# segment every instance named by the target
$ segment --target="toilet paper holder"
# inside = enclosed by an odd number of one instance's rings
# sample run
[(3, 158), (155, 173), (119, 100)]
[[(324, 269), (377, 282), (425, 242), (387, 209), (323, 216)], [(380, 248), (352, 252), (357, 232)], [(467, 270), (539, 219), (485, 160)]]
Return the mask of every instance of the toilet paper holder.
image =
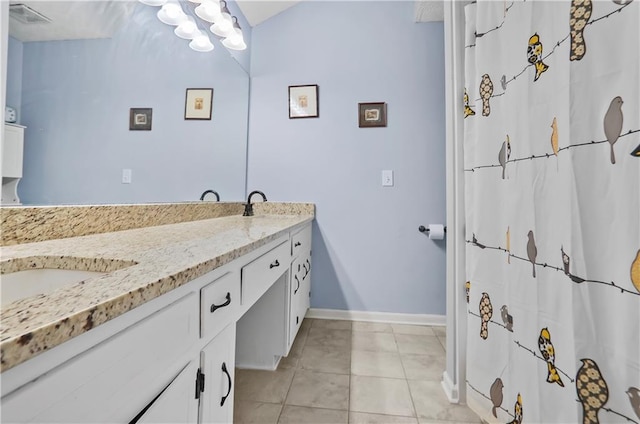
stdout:
[[(430, 232), (430, 229), (422, 225), (420, 225), (418, 229), (419, 232), (428, 233)], [(446, 234), (447, 230), (447, 228), (445, 225), (444, 227), (444, 231)]]

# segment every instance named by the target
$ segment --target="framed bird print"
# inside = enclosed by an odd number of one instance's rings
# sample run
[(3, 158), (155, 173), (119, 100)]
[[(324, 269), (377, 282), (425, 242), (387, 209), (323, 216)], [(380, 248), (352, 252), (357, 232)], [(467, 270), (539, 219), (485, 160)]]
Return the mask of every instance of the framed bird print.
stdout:
[(298, 85), (294, 86), (289, 86), (289, 119), (304, 118), (315, 118), (319, 117), (318, 85)]
[(184, 120), (211, 120), (212, 116), (212, 112), (213, 88), (186, 88), (185, 111)]

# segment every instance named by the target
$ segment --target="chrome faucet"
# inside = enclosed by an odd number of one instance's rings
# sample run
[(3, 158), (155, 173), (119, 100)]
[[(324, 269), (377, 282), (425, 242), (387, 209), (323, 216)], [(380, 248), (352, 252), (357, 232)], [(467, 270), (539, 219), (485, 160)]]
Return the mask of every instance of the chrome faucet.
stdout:
[(210, 193), (214, 194), (216, 197), (216, 201), (220, 201), (220, 197), (218, 193), (216, 191), (212, 190), (205, 190), (207, 191), (203, 192), (200, 198), (201, 201), (203, 201), (206, 195)]
[(251, 199), (254, 194), (259, 194), (266, 203), (267, 199), (264, 193), (260, 191), (256, 190), (254, 191), (253, 191), (248, 195), (248, 199), (246, 204), (245, 205), (245, 209), (243, 215), (244, 216), (253, 216), (253, 210), (252, 206)]

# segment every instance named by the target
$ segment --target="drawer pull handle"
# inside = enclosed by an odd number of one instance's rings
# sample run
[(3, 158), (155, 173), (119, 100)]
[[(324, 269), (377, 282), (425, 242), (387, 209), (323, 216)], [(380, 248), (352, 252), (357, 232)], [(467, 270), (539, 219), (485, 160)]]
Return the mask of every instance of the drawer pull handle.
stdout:
[(221, 398), (220, 406), (222, 407), (230, 394), (232, 389), (232, 382), (231, 377), (227, 370), (226, 363), (223, 362), (221, 367), (222, 371), (226, 374), (228, 381), (228, 386), (229, 386), (227, 394)]
[(294, 295), (296, 294), (300, 287), (300, 280), (299, 280), (297, 275), (294, 276), (297, 283), (297, 287), (294, 290)]
[(215, 312), (216, 310), (227, 306), (230, 305), (231, 301), (231, 297), (229, 292), (227, 292), (226, 298), (226, 302), (225, 302), (222, 304), (218, 305), (212, 304), (210, 310), (211, 313)]
[(301, 246), (301, 242), (297, 241), (299, 242), (295, 242), (294, 247), (298, 247)]
[(277, 259), (272, 263), (270, 264), (269, 268), (272, 269), (272, 268), (280, 266), (280, 264), (278, 260)]

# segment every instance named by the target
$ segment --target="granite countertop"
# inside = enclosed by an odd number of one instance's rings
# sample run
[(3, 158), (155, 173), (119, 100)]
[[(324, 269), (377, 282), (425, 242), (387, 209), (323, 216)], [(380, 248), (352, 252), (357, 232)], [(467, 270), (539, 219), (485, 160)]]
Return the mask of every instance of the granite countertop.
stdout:
[(71, 286), (58, 289), (47, 295), (39, 295), (9, 303), (0, 309), (0, 370), (4, 371), (124, 313), (140, 305), (217, 268), (283, 235), (288, 231), (313, 220), (313, 214), (306, 213), (294, 215), (258, 215), (253, 217), (231, 216), (77, 237), (0, 247), (3, 273), (19, 270), (43, 267), (100, 271), (108, 273)]

